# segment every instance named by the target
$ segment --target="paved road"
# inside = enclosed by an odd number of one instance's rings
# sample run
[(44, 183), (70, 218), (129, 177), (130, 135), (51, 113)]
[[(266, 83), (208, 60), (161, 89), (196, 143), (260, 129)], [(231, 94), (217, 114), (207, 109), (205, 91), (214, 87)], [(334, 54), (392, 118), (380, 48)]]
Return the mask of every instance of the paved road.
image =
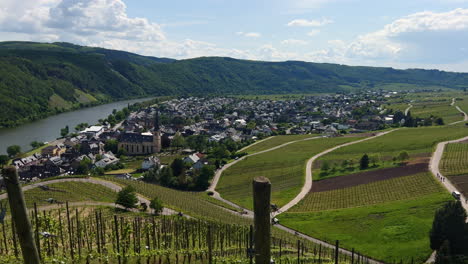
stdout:
[(412, 104), (407, 104), (409, 105), (407, 109), (406, 107), (404, 114), (405, 112), (405, 116), (407, 116), (409, 111), (413, 106)]
[[(29, 190), (45, 185), (56, 183), (69, 182), (84, 182), (89, 183), (98, 184), (113, 190), (117, 192), (123, 188), (121, 186), (111, 182), (92, 178), (65, 178), (63, 179), (58, 179), (42, 182), (35, 183), (27, 185), (22, 188), (23, 192)], [(149, 206), (150, 202), (147, 198), (139, 194), (137, 196), (140, 203), (145, 203)], [(166, 215), (170, 215), (177, 214), (177, 212), (173, 210), (168, 208), (164, 208), (162, 214)], [(0, 200), (7, 198), (7, 194), (5, 193), (0, 195)], [(84, 205), (87, 202), (83, 202)]]
[(383, 136), (398, 129), (394, 129), (384, 132), (378, 133), (374, 136), (355, 141), (342, 144), (326, 150), (314, 156), (307, 161), (306, 168), (306, 176), (305, 183), (302, 188), (300, 193), (292, 200), (282, 207), (276, 212), (272, 215), (275, 216), (290, 209), (302, 200), (309, 193), (312, 188), (312, 166), (314, 161), (318, 158), (322, 156), (338, 149), (344, 147), (359, 143), (378, 137)]

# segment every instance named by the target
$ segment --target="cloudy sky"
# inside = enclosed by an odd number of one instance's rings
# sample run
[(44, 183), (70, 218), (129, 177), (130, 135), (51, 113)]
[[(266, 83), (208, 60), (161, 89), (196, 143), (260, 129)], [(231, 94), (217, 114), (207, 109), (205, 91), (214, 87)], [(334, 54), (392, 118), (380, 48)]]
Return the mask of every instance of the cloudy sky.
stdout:
[(355, 65), (388, 66), (399, 68), (426, 68), (468, 72), (468, 0), (260, 0), (58, 0), (0, 0), (0, 40), (23, 40), (47, 42), (64, 41), (78, 44), (124, 50), (145, 55), (180, 59), (204, 56), (227, 56), (237, 58), (273, 61), (296, 60), (337, 63)]

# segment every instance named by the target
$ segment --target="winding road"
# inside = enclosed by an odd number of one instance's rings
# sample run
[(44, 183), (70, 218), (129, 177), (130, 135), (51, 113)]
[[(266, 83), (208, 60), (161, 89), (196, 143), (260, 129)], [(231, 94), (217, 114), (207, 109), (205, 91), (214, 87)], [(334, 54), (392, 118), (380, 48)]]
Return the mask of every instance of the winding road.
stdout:
[(404, 114), (406, 115), (404, 116), (407, 116), (409, 111), (413, 106), (412, 104), (407, 104), (409, 105), (407, 109), (406, 107)]
[(455, 106), (455, 101), (456, 102), (455, 98), (452, 98), (452, 103), (450, 105), (455, 107), (459, 112), (463, 114), (464, 118), (463, 120), (454, 122), (449, 124), (449, 125), (453, 125), (463, 122), (467, 122), (468, 120), (468, 116), (466, 112), (462, 110), (459, 106)]

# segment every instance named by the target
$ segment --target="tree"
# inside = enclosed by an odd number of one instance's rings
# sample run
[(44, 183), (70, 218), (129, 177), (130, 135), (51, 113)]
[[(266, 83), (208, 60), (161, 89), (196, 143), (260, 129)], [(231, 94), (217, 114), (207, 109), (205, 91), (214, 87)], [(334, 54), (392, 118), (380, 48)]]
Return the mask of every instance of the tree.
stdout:
[(438, 125), (444, 125), (444, 121), (443, 118), (439, 117), (435, 119), (435, 123)]
[(150, 204), (150, 208), (153, 209), (154, 214), (156, 215), (160, 214), (163, 210), (163, 204), (161, 199), (157, 197), (155, 197), (151, 200)]
[(175, 158), (171, 164), (171, 168), (174, 176), (180, 176), (183, 172), (184, 174), (185, 168), (185, 164), (183, 160), (179, 158)]
[(185, 144), (185, 139), (180, 134), (176, 134), (172, 140), (171, 145), (173, 147), (177, 149), (179, 149), (184, 147), (186, 143)]
[(122, 206), (126, 209), (131, 208), (135, 208), (138, 201), (138, 199), (135, 193), (135, 189), (131, 186), (127, 186), (118, 192), (117, 197), (115, 203)]
[(453, 263), (450, 251), (450, 248), (449, 241), (445, 240), (441, 246), (437, 251), (436, 253), (435, 260), (434, 264), (449, 264)]
[(173, 173), (172, 169), (169, 167), (165, 167), (161, 169), (159, 181), (161, 185), (165, 186), (169, 186), (172, 184), (174, 176)]
[(450, 201), (442, 208), (436, 211), (430, 234), (430, 245), (433, 250), (437, 250), (441, 249), (442, 244), (447, 240), (450, 246), (450, 250), (452, 255), (463, 253), (464, 251), (466, 236), (465, 225), (466, 213), (460, 201)]
[(401, 152), (400, 152), (397, 158), (399, 161), (403, 162), (409, 159), (410, 158), (408, 153), (405, 151)]
[(10, 158), (6, 155), (0, 155), (0, 166), (2, 167), (7, 164), (7, 163), (9, 159)]
[(33, 141), (30, 143), (30, 146), (34, 149), (36, 149), (42, 146), (44, 146), (44, 143), (43, 142)]
[(367, 169), (369, 166), (369, 156), (366, 154), (365, 154), (361, 157), (360, 162), (360, 169), (363, 170)]
[(118, 152), (118, 141), (114, 139), (110, 139), (105, 142), (104, 149), (107, 151), (111, 151), (113, 153), (117, 154)]
[(10, 158), (12, 158), (19, 154), (20, 152), (21, 154), (21, 147), (18, 145), (14, 145), (7, 147), (7, 153)]
[(66, 127), (61, 129), (60, 132), (61, 136), (64, 137), (69, 134), (69, 126), (67, 125)]
[(91, 160), (87, 158), (83, 158), (79, 163), (77, 170), (78, 175), (79, 174), (86, 175), (89, 173), (89, 169), (91, 165)]
[(210, 166), (203, 166), (201, 170), (199, 175), (197, 179), (197, 187), (202, 190), (204, 190), (209, 187), (209, 181), (214, 175), (214, 168)]
[(324, 161), (321, 166), (321, 171), (326, 172), (330, 169), (330, 165), (328, 161)]

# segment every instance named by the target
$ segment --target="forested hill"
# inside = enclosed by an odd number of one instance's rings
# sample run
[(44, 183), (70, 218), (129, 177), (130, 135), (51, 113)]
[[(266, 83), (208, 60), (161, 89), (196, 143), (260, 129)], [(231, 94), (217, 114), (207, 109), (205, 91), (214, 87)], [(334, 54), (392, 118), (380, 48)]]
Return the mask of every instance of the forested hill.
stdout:
[(242, 60), (220, 57), (205, 57), (193, 59), (179, 60), (142, 56), (127, 52), (79, 46), (67, 43), (0, 42), (0, 126), (12, 126), (66, 110), (113, 100), (149, 95), (216, 94), (253, 94), (335, 92), (364, 88), (368, 89), (379, 88), (385, 85), (406, 84), (425, 86), (439, 86), (460, 89), (468, 87), (468, 74), (444, 72), (435, 70), (397, 70), (390, 68), (361, 67), (293, 61), (279, 62), (266, 62)]

